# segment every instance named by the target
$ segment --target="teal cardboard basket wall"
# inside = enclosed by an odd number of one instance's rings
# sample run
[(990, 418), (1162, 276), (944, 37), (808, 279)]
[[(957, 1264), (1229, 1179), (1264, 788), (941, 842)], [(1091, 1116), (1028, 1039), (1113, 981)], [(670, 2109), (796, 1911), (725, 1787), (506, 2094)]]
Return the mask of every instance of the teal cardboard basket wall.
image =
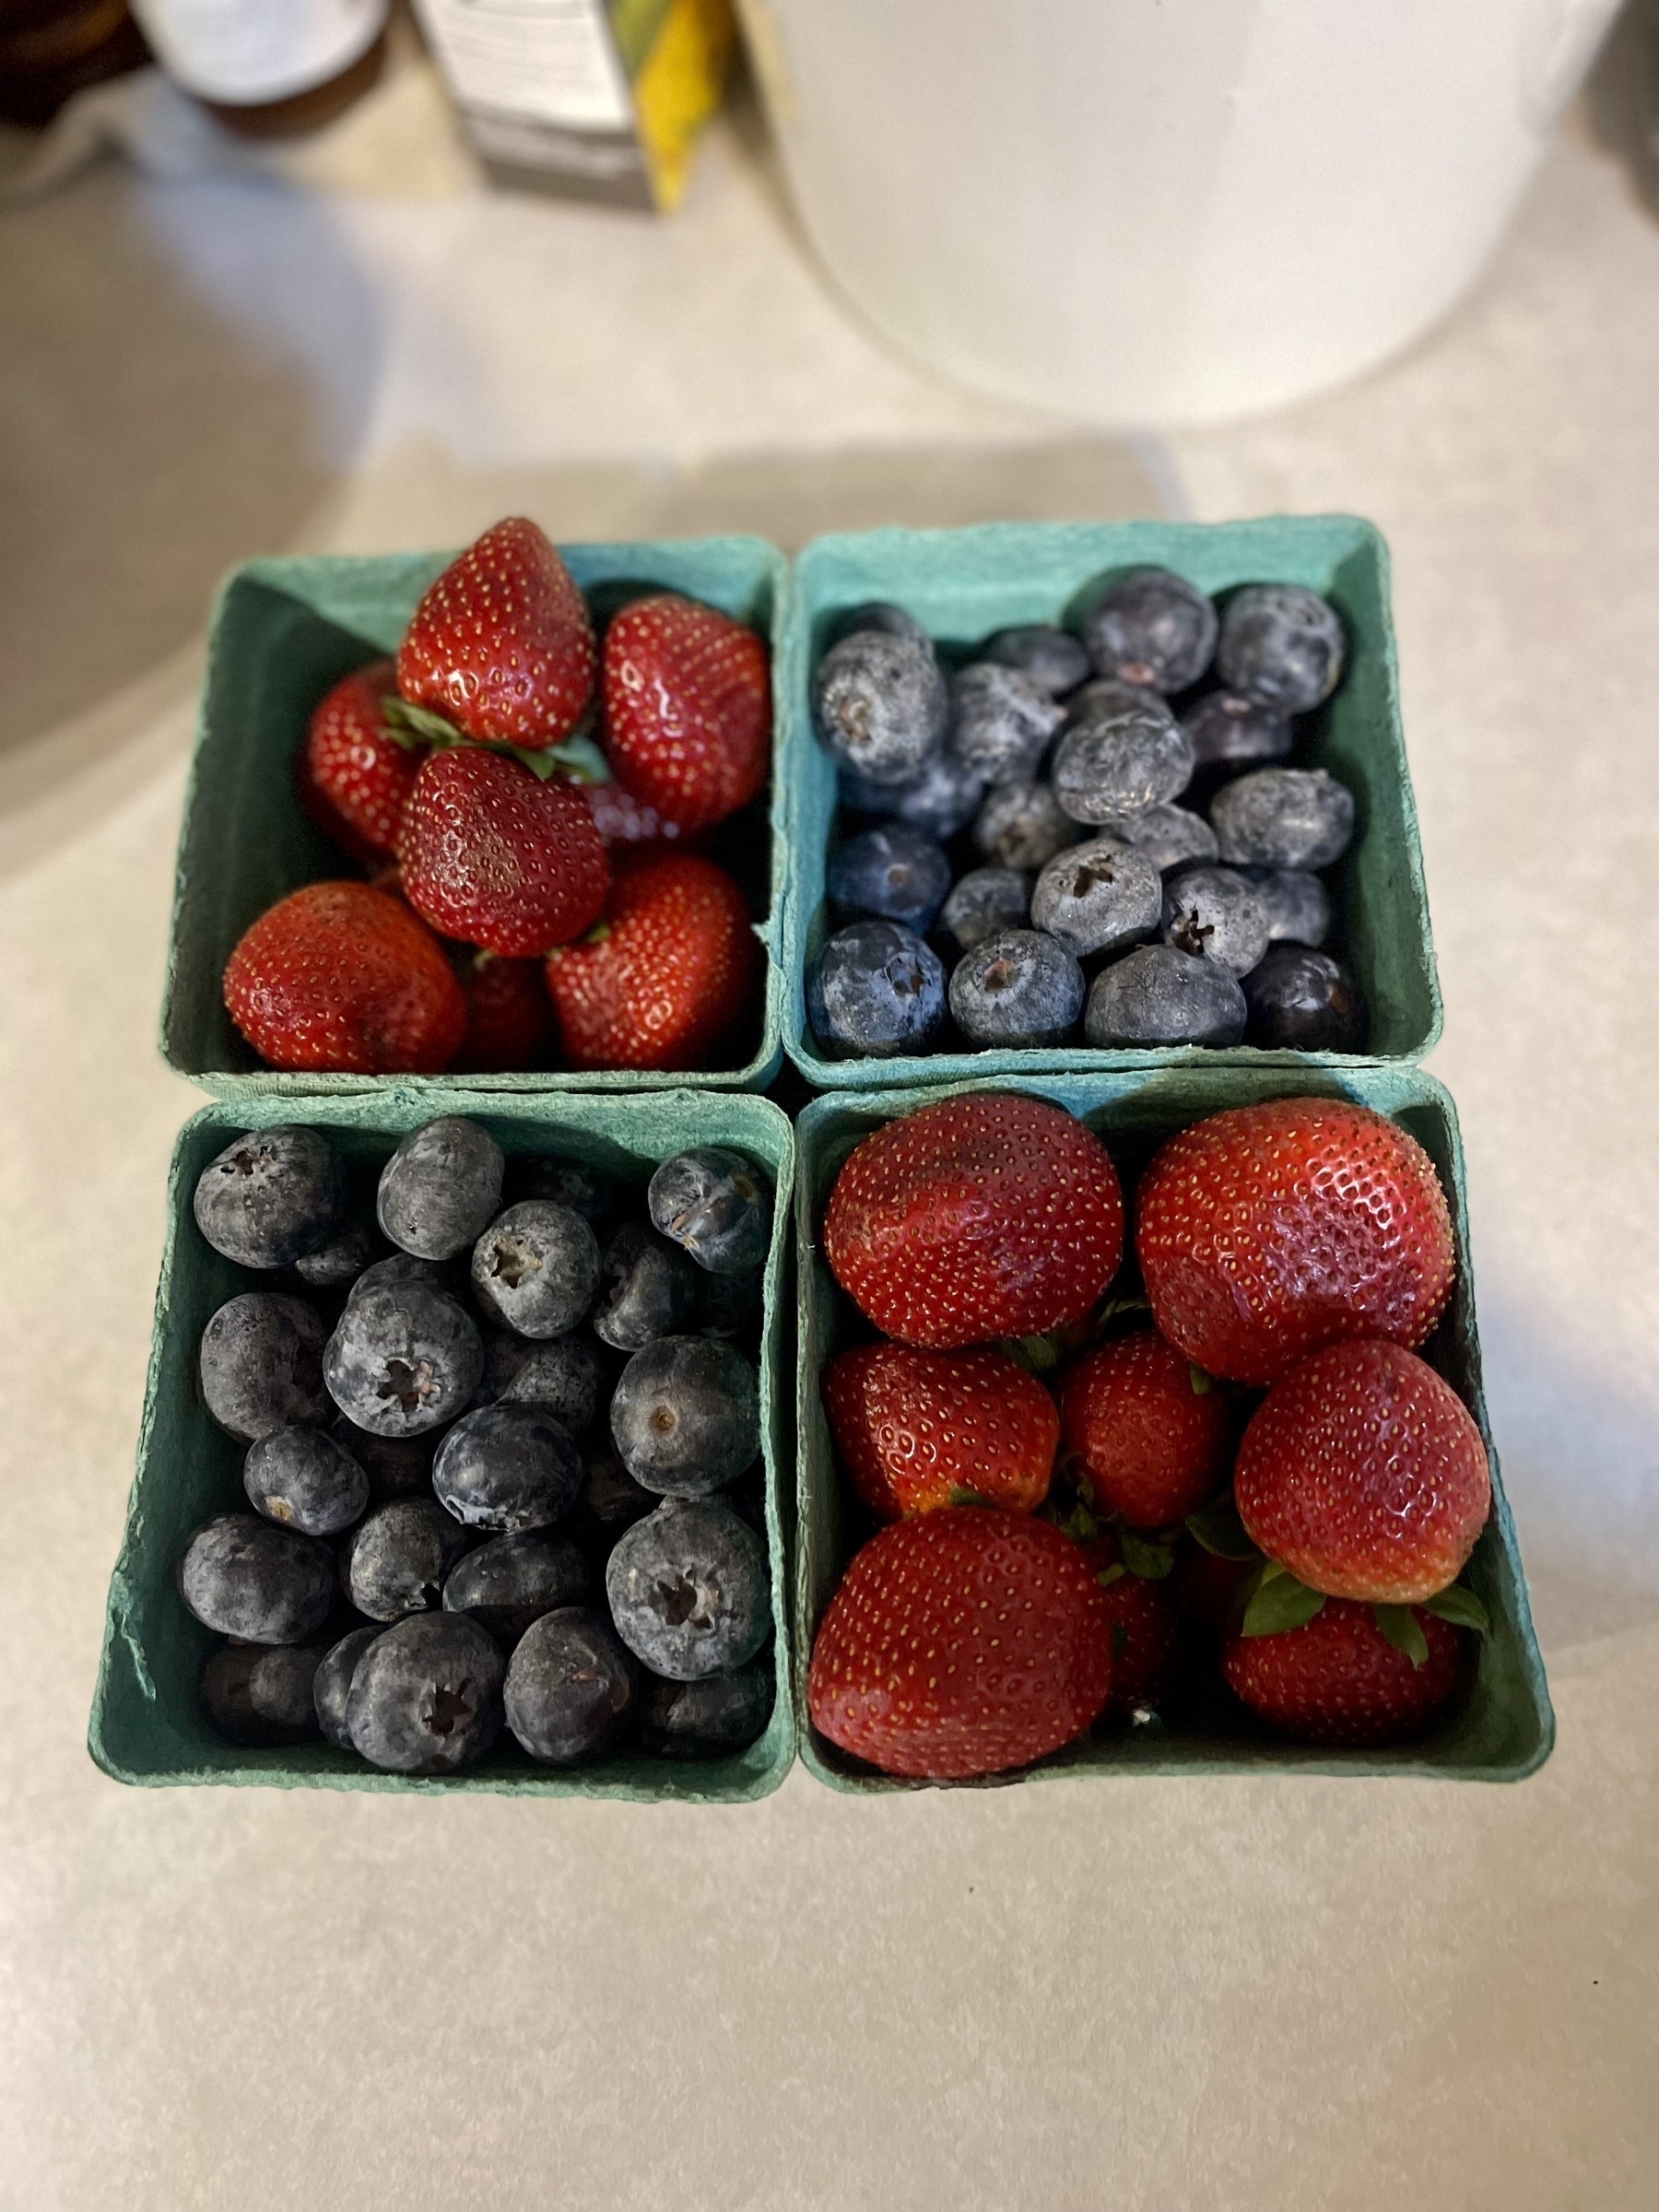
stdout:
[[(1474, 1680), (1443, 1724), (1421, 1742), (1391, 1750), (1339, 1752), (1296, 1745), (1268, 1733), (1218, 1690), (1214, 1705), (1182, 1721), (1088, 1736), (1011, 1781), (1065, 1775), (1112, 1776), (1287, 1772), (1515, 1781), (1536, 1770), (1553, 1747), (1554, 1723), (1512, 1521), (1503, 1496), (1482, 1393), (1463, 1159), (1454, 1107), (1444, 1088), (1417, 1069), (1250, 1068), (1212, 1060), (1209, 1065), (951, 1086), (952, 1089), (1016, 1089), (1053, 1100), (1082, 1118), (1108, 1143), (1132, 1195), (1134, 1175), (1156, 1145), (1177, 1129), (1220, 1109), (1279, 1096), (1312, 1093), (1353, 1099), (1397, 1119), (1430, 1153), (1449, 1196), (1456, 1240), (1459, 1279), (1449, 1311), (1423, 1352), (1472, 1408), (1487, 1443), (1494, 1484), (1494, 1508), (1467, 1574), (1492, 1618)], [(934, 1090), (842, 1094), (815, 1100), (797, 1124), (798, 1452), (794, 1610), (797, 1722), (804, 1761), (822, 1782), (859, 1793), (918, 1786), (882, 1776), (846, 1757), (812, 1730), (806, 1710), (806, 1677), (816, 1630), (856, 1542), (855, 1509), (834, 1461), (818, 1389), (822, 1364), (850, 1334), (853, 1312), (828, 1271), (818, 1240), (825, 1205), (841, 1162), (870, 1129), (948, 1093)]]
[[(162, 1052), (172, 1067), (219, 1096), (370, 1091), (388, 1078), (359, 1075), (281, 1074), (261, 1065), (224, 1013), (219, 984), (226, 960), (244, 929), (275, 900), (307, 881), (353, 872), (297, 804), (292, 781), (293, 758), (312, 708), (341, 676), (395, 647), (422, 593), (453, 556), (442, 553), (366, 557), (310, 556), (255, 560), (234, 571), (222, 589), (214, 613), (195, 752), (182, 831), (161, 1032)], [(777, 549), (759, 538), (735, 536), (699, 540), (577, 545), (560, 548), (576, 581), (602, 608), (641, 584), (685, 592), (753, 625), (772, 646), (774, 712), (781, 731), (786, 564)], [(467, 1076), (472, 1090), (626, 1089), (765, 1086), (781, 1064), (782, 975), (777, 964), (784, 864), (782, 776), (774, 772), (766, 826), (760, 806), (739, 816), (712, 850), (741, 880), (768, 954), (763, 1004), (738, 1065), (706, 1073), (590, 1072)], [(447, 1077), (397, 1077), (398, 1082), (442, 1086)]]
[(790, 888), (782, 939), (784, 1047), (807, 1078), (821, 1088), (904, 1086), (1013, 1073), (1078, 1072), (1150, 1064), (1206, 1064), (1218, 1054), (1200, 1047), (1103, 1052), (1079, 1044), (1044, 1051), (966, 1053), (836, 1061), (822, 1057), (805, 1018), (804, 974), (833, 927), (826, 912), (825, 878), (836, 817), (836, 767), (811, 730), (810, 679), (835, 613), (871, 599), (897, 600), (959, 659), (998, 627), (1063, 619), (1097, 593), (1112, 571), (1144, 563), (1169, 566), (1214, 594), (1250, 581), (1298, 582), (1325, 594), (1343, 613), (1352, 648), (1347, 677), (1334, 700), (1300, 730), (1296, 764), (1324, 766), (1356, 793), (1359, 830), (1349, 853), (1329, 877), (1336, 920), (1333, 935), (1371, 1003), (1371, 1033), (1366, 1055), (1306, 1055), (1235, 1047), (1230, 1056), (1251, 1064), (1347, 1066), (1421, 1058), (1439, 1037), (1441, 1016), (1414, 803), (1400, 723), (1385, 544), (1371, 524), (1340, 515), (1218, 524), (1000, 524), (954, 531), (888, 530), (818, 537), (795, 562), (785, 673)]
[[(575, 1094), (509, 1098), (398, 1084), (342, 1099), (253, 1098), (207, 1105), (180, 1133), (169, 1190), (169, 1221), (135, 1477), (122, 1550), (112, 1578), (88, 1748), (100, 1766), (121, 1782), (147, 1784), (243, 1783), (401, 1791), (509, 1791), (524, 1794), (725, 1802), (757, 1798), (776, 1787), (794, 1759), (787, 1594), (788, 1448), (793, 1339), (785, 1266), (794, 1147), (788, 1120), (771, 1102), (739, 1094), (663, 1092), (624, 1100)], [(641, 1182), (660, 1160), (698, 1142), (733, 1145), (763, 1162), (776, 1182), (777, 1201), (765, 1277), (759, 1368), (767, 1526), (771, 1571), (778, 1695), (768, 1731), (747, 1751), (713, 1761), (676, 1761), (632, 1753), (569, 1771), (532, 1764), (505, 1735), (488, 1762), (443, 1781), (383, 1774), (322, 1741), (277, 1749), (246, 1750), (214, 1735), (197, 1706), (197, 1679), (216, 1639), (187, 1614), (175, 1588), (176, 1569), (192, 1529), (214, 1513), (245, 1507), (240, 1475), (243, 1450), (214, 1424), (198, 1396), (196, 1354), (203, 1325), (223, 1300), (249, 1287), (250, 1277), (209, 1248), (194, 1228), (191, 1203), (198, 1172), (240, 1130), (288, 1120), (322, 1126), (349, 1157), (380, 1162), (405, 1132), (442, 1112), (468, 1112), (489, 1128), (509, 1153), (547, 1152), (577, 1159)]]

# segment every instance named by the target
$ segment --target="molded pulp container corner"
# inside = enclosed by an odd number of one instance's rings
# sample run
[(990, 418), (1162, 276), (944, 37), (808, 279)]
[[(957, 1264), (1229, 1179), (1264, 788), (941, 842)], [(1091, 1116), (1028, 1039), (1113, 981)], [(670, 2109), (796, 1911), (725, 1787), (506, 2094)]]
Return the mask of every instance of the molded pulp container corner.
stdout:
[(825, 872), (836, 838), (836, 765), (813, 734), (810, 708), (811, 677), (835, 615), (867, 600), (895, 600), (930, 629), (947, 663), (960, 664), (991, 632), (1008, 625), (1074, 620), (1122, 570), (1145, 563), (1170, 567), (1212, 594), (1260, 580), (1303, 583), (1328, 596), (1343, 615), (1351, 648), (1347, 679), (1325, 708), (1299, 724), (1294, 766), (1324, 766), (1355, 792), (1359, 830), (1347, 858), (1326, 876), (1335, 916), (1332, 936), (1371, 1006), (1368, 1053), (1314, 1055), (1233, 1047), (1224, 1055), (1253, 1065), (1352, 1065), (1420, 1059), (1440, 1035), (1441, 1009), (1416, 816), (1400, 721), (1385, 545), (1371, 524), (1350, 516), (1278, 517), (1230, 524), (998, 524), (955, 531), (888, 530), (818, 537), (795, 563), (787, 659), (790, 888), (782, 949), (784, 976), (783, 1040), (787, 1052), (815, 1086), (854, 1088), (1150, 1065), (1207, 1065), (1222, 1054), (1198, 1046), (1100, 1051), (1079, 1043), (1044, 1051), (962, 1052), (840, 1061), (823, 1058), (805, 1017), (804, 975), (835, 925), (826, 910)]
[[(1512, 1517), (1503, 1496), (1482, 1393), (1463, 1159), (1454, 1107), (1442, 1087), (1417, 1069), (1250, 1068), (1215, 1065), (953, 1086), (954, 1090), (1008, 1089), (1051, 1100), (1084, 1120), (1106, 1143), (1124, 1180), (1133, 1237), (1134, 1181), (1155, 1147), (1172, 1133), (1217, 1111), (1276, 1097), (1312, 1094), (1352, 1099), (1400, 1122), (1430, 1152), (1449, 1196), (1459, 1268), (1453, 1300), (1423, 1354), (1453, 1385), (1478, 1422), (1491, 1463), (1495, 1506), (1467, 1572), (1491, 1619), (1473, 1679), (1430, 1736), (1396, 1749), (1341, 1751), (1296, 1745), (1259, 1725), (1218, 1687), (1183, 1715), (1123, 1731), (1104, 1727), (1009, 1781), (1074, 1775), (1317, 1773), (1517, 1781), (1541, 1765), (1553, 1745), (1554, 1724)], [(799, 1324), (797, 1507), (794, 1624), (797, 1721), (805, 1763), (830, 1786), (856, 1793), (912, 1787), (848, 1758), (812, 1730), (806, 1711), (806, 1677), (816, 1630), (860, 1537), (858, 1510), (834, 1461), (819, 1394), (819, 1374), (831, 1353), (861, 1333), (854, 1311), (830, 1274), (818, 1242), (824, 1209), (840, 1167), (855, 1145), (875, 1127), (948, 1094), (938, 1090), (829, 1095), (813, 1102), (798, 1123), (797, 1226)]]
[[(729, 1802), (766, 1795), (794, 1762), (786, 1588), (790, 1324), (784, 1272), (794, 1145), (787, 1119), (771, 1102), (739, 1094), (657, 1092), (637, 1097), (488, 1097), (426, 1085), (335, 1099), (252, 1097), (206, 1106), (180, 1133), (169, 1190), (169, 1222), (137, 1465), (123, 1548), (113, 1574), (89, 1744), (94, 1759), (117, 1780), (143, 1784), (246, 1783), (404, 1791), (508, 1791), (527, 1794)], [(759, 1365), (767, 1530), (771, 1571), (778, 1694), (767, 1732), (747, 1750), (715, 1761), (675, 1761), (633, 1752), (567, 1771), (525, 1760), (507, 1735), (487, 1763), (439, 1781), (381, 1773), (321, 1740), (280, 1749), (241, 1748), (216, 1735), (198, 1708), (196, 1681), (216, 1639), (187, 1614), (175, 1586), (177, 1566), (192, 1530), (213, 1513), (246, 1508), (240, 1477), (243, 1449), (214, 1424), (198, 1395), (197, 1347), (206, 1319), (251, 1279), (207, 1246), (195, 1228), (191, 1205), (199, 1171), (241, 1131), (285, 1121), (319, 1125), (348, 1158), (379, 1164), (407, 1131), (439, 1113), (471, 1113), (512, 1153), (545, 1153), (582, 1160), (641, 1186), (659, 1161), (698, 1143), (731, 1145), (760, 1161), (776, 1182), (776, 1206), (765, 1277)]]
[[(162, 1053), (172, 1067), (220, 1096), (370, 1091), (390, 1081), (441, 1088), (453, 1078), (278, 1073), (263, 1065), (231, 1024), (219, 994), (224, 965), (243, 930), (276, 900), (306, 882), (357, 872), (309, 819), (294, 796), (293, 760), (312, 712), (331, 686), (354, 668), (394, 651), (421, 594), (453, 556), (440, 553), (371, 557), (312, 556), (258, 559), (234, 571), (222, 589), (215, 612), (180, 848), (161, 1030)], [(771, 794), (713, 833), (704, 848), (739, 879), (768, 955), (763, 1004), (742, 1043), (742, 1065), (708, 1073), (592, 1072), (467, 1075), (469, 1090), (532, 1091), (764, 1087), (781, 1064), (782, 976), (776, 962), (783, 898), (782, 787), (776, 759)], [(759, 538), (735, 536), (696, 540), (563, 546), (560, 552), (601, 618), (646, 589), (673, 589), (717, 606), (758, 629), (771, 647), (775, 722), (781, 734), (784, 716), (781, 672), (786, 565), (778, 550)]]

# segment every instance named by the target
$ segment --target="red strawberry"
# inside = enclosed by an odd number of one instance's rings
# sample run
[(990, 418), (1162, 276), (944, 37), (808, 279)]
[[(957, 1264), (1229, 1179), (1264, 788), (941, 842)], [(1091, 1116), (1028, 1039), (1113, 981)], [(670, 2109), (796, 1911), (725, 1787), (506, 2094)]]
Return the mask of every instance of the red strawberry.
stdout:
[(750, 1004), (760, 958), (742, 894), (732, 878), (712, 864), (688, 853), (642, 856), (619, 869), (594, 940), (564, 947), (548, 958), (546, 976), (564, 1056), (573, 1067), (686, 1069), (699, 1065)]
[(519, 1072), (537, 1067), (546, 1053), (550, 1022), (542, 963), (535, 959), (504, 959), (491, 953), (466, 948), (452, 957), (467, 1006), (467, 1031), (452, 1065), (456, 1072)]
[(1101, 1588), (1108, 1617), (1112, 1654), (1112, 1683), (1104, 1712), (1124, 1719), (1142, 1710), (1159, 1710), (1176, 1687), (1186, 1641), (1182, 1618), (1165, 1581), (1149, 1579), (1125, 1569), (1112, 1537), (1100, 1535), (1082, 1545), (1083, 1554)]
[(313, 713), (296, 762), (296, 781), (301, 802), (320, 826), (355, 858), (369, 864), (394, 856), (404, 814), (420, 765), (418, 755), (396, 743), (386, 732), (382, 701), (395, 689), (394, 663), (382, 659), (346, 677), (329, 691)]
[(756, 633), (718, 610), (672, 593), (634, 601), (614, 618), (605, 639), (603, 663), (606, 749), (618, 778), (639, 800), (688, 832), (712, 826), (755, 797), (765, 786), (771, 749), (771, 706), (768, 653)]
[(1218, 1633), (1235, 1625), (1246, 1603), (1246, 1588), (1257, 1571), (1258, 1563), (1218, 1557), (1195, 1542), (1179, 1547), (1170, 1582), (1172, 1598), (1185, 1618)]
[(601, 837), (607, 845), (635, 846), (677, 841), (682, 834), (678, 823), (664, 820), (654, 808), (645, 806), (616, 782), (582, 785)]
[(1431, 1160), (1408, 1133), (1366, 1107), (1304, 1097), (1217, 1113), (1169, 1140), (1155, 1156), (1139, 1187), (1137, 1251), (1157, 1324), (1177, 1347), (1209, 1373), (1257, 1385), (1269, 1384), (1307, 1354), (1341, 1338), (1379, 1334), (1411, 1347), (1422, 1343), (1440, 1316), (1453, 1286), (1454, 1252), (1448, 1207)]
[(1253, 1637), (1232, 1634), (1222, 1650), (1223, 1673), (1231, 1689), (1254, 1712), (1279, 1731), (1311, 1743), (1347, 1747), (1375, 1747), (1403, 1741), (1416, 1735), (1457, 1688), (1463, 1667), (1463, 1636), (1455, 1627), (1419, 1609), (1411, 1614), (1428, 1644), (1428, 1658), (1418, 1664), (1387, 1640), (1370, 1605), (1330, 1599), (1312, 1620), (1296, 1629)]
[(597, 659), (588, 608), (557, 550), (537, 524), (512, 517), (488, 529), (429, 585), (416, 611), (396, 659), (397, 688), (406, 700), (443, 715), (465, 735), (537, 748), (559, 743), (579, 723), (593, 693)]
[(890, 1773), (933, 1779), (963, 1779), (1024, 1765), (1074, 1739), (1100, 1712), (1112, 1681), (1112, 1648), (1105, 1596), (1077, 1545), (1045, 1522), (976, 1507), (958, 1507), (900, 1521), (882, 1531), (854, 1557), (818, 1628), (808, 1675), (807, 1698), (812, 1723), (831, 1743)]
[(251, 925), (231, 953), (223, 979), (224, 1003), (238, 1029), (265, 1060), (276, 1068), (367, 1073), (435, 1073), (446, 1067), (466, 1027), (466, 1004), (442, 948), (427, 926), (391, 893), (351, 880), (310, 884), (279, 901)]
[(890, 1337), (947, 1350), (1001, 1336), (1034, 1335), (1077, 1320), (1096, 1304), (1123, 1256), (1124, 1208), (1117, 1175), (1104, 1147), (1084, 1124), (1057, 1106), (1016, 1093), (983, 1092), (945, 1100), (884, 1124), (860, 1144), (841, 1169), (823, 1225), (825, 1252), (835, 1277), (878, 1328)]
[(1040, 1381), (1005, 1354), (988, 1348), (948, 1355), (885, 1344), (851, 1348), (831, 1359), (822, 1373), (821, 1392), (836, 1445), (857, 1495), (882, 1521), (963, 1503), (963, 1491), (1009, 1512), (1031, 1512), (1046, 1497), (1060, 1426), (1053, 1401)]
[(446, 935), (510, 958), (533, 958), (581, 934), (594, 923), (604, 903), (609, 875), (607, 857), (585, 800), (559, 776), (545, 782), (506, 754), (464, 746), (433, 753), (422, 765), (405, 818), (400, 852), (404, 893), (421, 917)]
[(1303, 1362), (1274, 1386), (1247, 1426), (1235, 1469), (1234, 1500), (1249, 1537), (1308, 1586), (1337, 1596), (1391, 1604), (1417, 1604), (1450, 1585), (1461, 1571), (1488, 1516), (1491, 1494), (1486, 1449), (1474, 1419), (1450, 1385), (1416, 1355), (1381, 1338), (1331, 1347)]
[(1065, 1376), (1061, 1399), (1065, 1444), (1092, 1492), (1095, 1507), (1103, 1516), (1121, 1512), (1130, 1527), (1153, 1529), (1180, 1520), (1224, 1487), (1232, 1430), (1227, 1396), (1154, 1330), (1144, 1330), (1102, 1345), (1081, 1359)]

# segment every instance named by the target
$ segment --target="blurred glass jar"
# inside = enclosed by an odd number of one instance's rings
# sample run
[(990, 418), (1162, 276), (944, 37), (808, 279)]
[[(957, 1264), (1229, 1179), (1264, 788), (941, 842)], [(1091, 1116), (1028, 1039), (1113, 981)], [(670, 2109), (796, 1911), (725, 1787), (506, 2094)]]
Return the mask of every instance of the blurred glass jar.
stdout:
[(372, 87), (382, 66), (390, 0), (133, 0), (134, 9), (159, 60), (170, 76), (229, 127), (252, 137), (300, 135), (333, 120)]
[(0, 0), (0, 120), (26, 125), (45, 125), (72, 95), (88, 86), (142, 66), (150, 56), (125, 0)]

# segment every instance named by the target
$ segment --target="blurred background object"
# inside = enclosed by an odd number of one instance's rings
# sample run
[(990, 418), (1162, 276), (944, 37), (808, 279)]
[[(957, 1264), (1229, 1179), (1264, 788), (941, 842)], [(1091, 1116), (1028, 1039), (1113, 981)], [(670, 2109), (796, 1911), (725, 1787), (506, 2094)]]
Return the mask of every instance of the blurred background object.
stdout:
[(991, 392), (1120, 425), (1193, 424), (1240, 417), (1340, 383), (1403, 347), (1443, 314), (1482, 270), (1618, 6), (1611, 0), (739, 0), (747, 37), (802, 221), (831, 273), (858, 309), (912, 357)]
[(319, 127), (340, 114), (373, 85), (382, 65), (390, 0), (135, 0), (135, 11), (162, 65), (176, 83), (197, 99), (227, 127), (257, 137), (294, 135)]
[(142, 66), (149, 58), (147, 44), (124, 0), (0, 0), (0, 120), (29, 127), (46, 124), (76, 91)]

